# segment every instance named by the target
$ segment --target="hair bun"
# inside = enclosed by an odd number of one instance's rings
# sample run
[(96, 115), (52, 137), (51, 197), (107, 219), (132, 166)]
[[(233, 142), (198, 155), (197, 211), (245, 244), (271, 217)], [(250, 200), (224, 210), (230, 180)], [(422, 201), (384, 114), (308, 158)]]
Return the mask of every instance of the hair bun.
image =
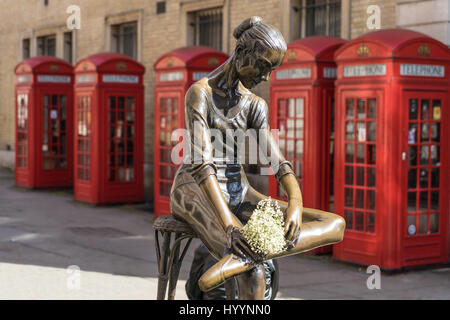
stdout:
[(257, 16), (253, 16), (251, 17), (246, 19), (234, 29), (233, 35), (235, 39), (239, 39), (243, 32), (251, 28), (255, 25), (262, 23), (262, 18), (261, 18)]

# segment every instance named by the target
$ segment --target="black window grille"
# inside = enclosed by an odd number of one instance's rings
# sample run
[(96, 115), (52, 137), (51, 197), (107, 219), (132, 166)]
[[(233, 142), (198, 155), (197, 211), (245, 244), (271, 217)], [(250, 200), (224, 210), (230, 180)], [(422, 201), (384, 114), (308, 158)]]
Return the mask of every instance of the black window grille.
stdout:
[(193, 35), (194, 39), (193, 44), (196, 45), (207, 46), (215, 49), (221, 51), (222, 49), (222, 33), (223, 23), (222, 8), (212, 9), (199, 11), (195, 13), (193, 25), (194, 29)]
[(300, 22), (304, 16), (304, 24), (305, 32), (301, 35), (305, 37), (317, 35), (326, 35), (340, 37), (341, 35), (341, 0), (307, 0), (302, 2), (302, 6), (297, 11), (300, 17)]
[(111, 49), (112, 51), (126, 55), (135, 59), (137, 59), (137, 22), (131, 22), (127, 23), (113, 25), (111, 27)]

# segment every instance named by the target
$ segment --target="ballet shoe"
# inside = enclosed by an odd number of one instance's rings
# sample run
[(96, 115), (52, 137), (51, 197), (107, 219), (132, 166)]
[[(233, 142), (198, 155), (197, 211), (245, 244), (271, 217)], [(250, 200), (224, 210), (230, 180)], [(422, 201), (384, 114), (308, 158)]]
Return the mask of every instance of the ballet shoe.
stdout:
[(207, 292), (221, 285), (228, 279), (235, 276), (247, 271), (251, 269), (256, 265), (249, 260), (244, 259), (235, 255), (235, 254), (230, 253), (225, 255), (225, 256), (209, 269), (202, 275), (198, 282), (199, 287), (203, 292)]

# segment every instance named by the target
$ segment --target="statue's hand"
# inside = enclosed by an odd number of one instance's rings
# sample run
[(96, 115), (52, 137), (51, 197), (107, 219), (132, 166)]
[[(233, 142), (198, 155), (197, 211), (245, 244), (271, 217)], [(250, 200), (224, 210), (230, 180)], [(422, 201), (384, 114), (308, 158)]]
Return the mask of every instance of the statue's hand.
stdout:
[(228, 228), (227, 233), (227, 241), (229, 250), (236, 255), (246, 260), (250, 259), (257, 263), (261, 263), (264, 257), (256, 253), (252, 250), (247, 242), (243, 237), (240, 231), (237, 227), (232, 226)]
[(300, 232), (302, 221), (303, 206), (301, 202), (293, 200), (295, 201), (290, 201), (287, 209), (285, 213), (285, 237), (287, 241), (291, 242), (292, 245), (295, 245), (295, 243), (298, 238)]

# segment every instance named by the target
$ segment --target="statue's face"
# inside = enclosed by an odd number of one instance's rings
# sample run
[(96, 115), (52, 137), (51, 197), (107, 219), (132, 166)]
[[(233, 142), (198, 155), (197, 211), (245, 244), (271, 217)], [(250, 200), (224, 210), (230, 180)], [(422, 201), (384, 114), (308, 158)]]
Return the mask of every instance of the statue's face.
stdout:
[(256, 52), (249, 53), (238, 58), (236, 69), (238, 74), (239, 79), (244, 86), (248, 89), (250, 89), (254, 87), (262, 81), (269, 81), (272, 70), (279, 66), (279, 65), (283, 59), (284, 54), (272, 49), (267, 49), (260, 53), (254, 53)]

